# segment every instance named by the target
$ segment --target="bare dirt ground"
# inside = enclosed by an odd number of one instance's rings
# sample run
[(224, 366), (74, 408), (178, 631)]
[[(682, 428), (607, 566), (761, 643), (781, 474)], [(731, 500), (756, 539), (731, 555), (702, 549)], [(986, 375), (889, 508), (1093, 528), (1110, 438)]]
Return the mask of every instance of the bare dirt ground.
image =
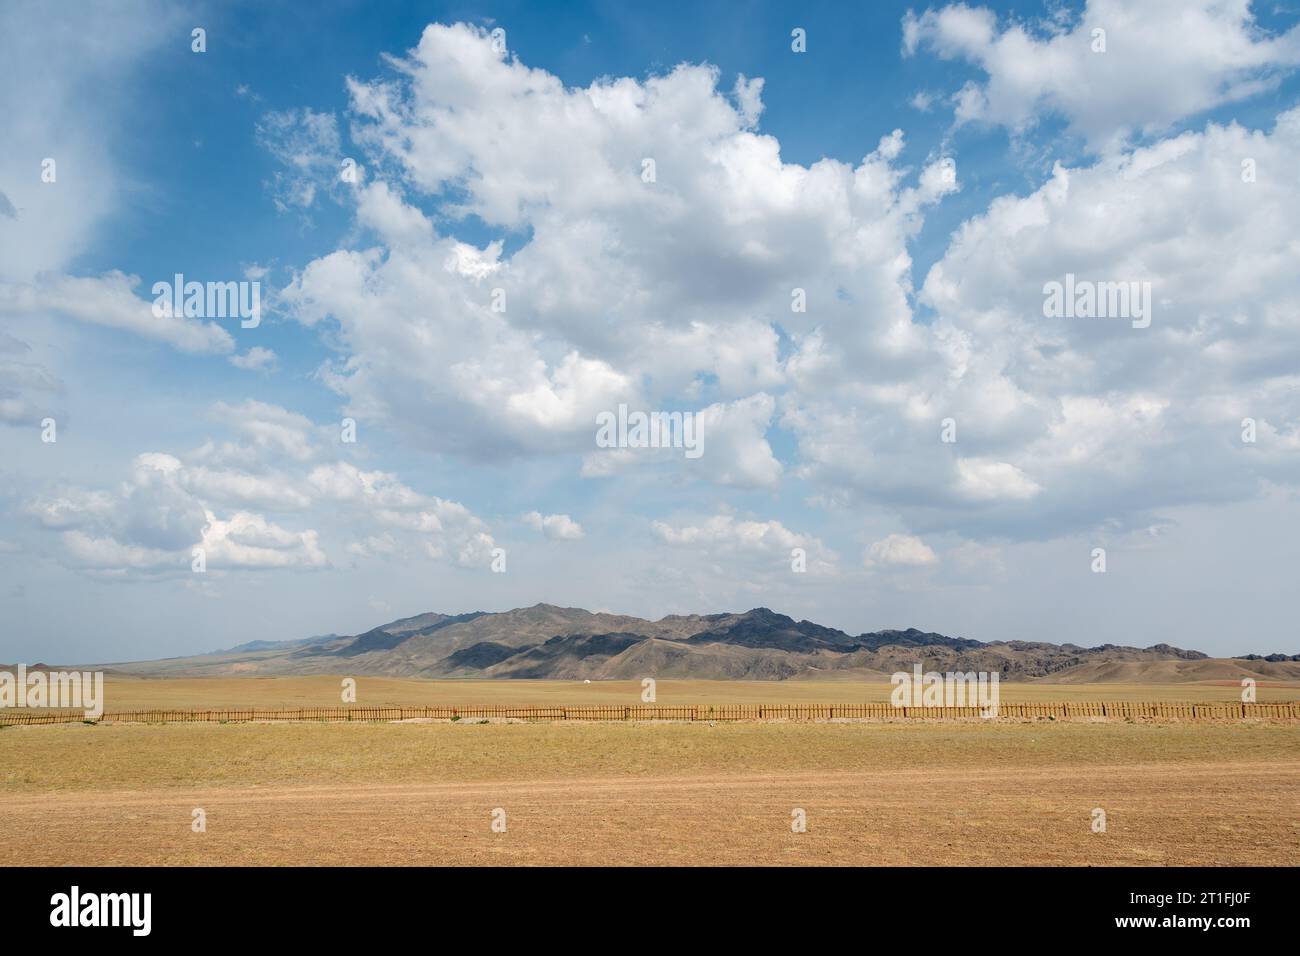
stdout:
[[(1292, 724), (1042, 723), (1024, 724), (482, 724), (65, 726), (0, 731), (0, 865), (18, 864), (432, 864), (819, 864), (1072, 865), (1125, 864), (1300, 864), (1300, 729)], [(792, 810), (806, 810), (807, 833), (791, 832)], [(1094, 807), (1106, 811), (1106, 833), (1091, 832)], [(195, 807), (206, 811), (206, 833), (190, 829)], [(492, 812), (505, 811), (506, 833), (492, 832)]]

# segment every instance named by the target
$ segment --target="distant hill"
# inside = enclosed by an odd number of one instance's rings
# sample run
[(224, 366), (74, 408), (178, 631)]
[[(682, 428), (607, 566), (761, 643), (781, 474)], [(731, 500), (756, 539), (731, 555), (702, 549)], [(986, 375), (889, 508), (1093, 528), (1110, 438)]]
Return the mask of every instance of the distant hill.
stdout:
[(337, 639), (340, 635), (330, 634), (293, 640), (273, 641), (267, 641), (263, 640), (247, 642), (228, 649), (210, 652), (209, 656), (231, 654), (253, 651), (272, 650), (324, 643)]
[(1110, 644), (1090, 648), (1034, 642), (984, 642), (909, 629), (852, 634), (806, 621), (798, 621), (767, 608), (711, 615), (673, 615), (655, 620), (540, 604), (498, 613), (481, 612), (447, 615), (432, 612), (401, 619), (353, 636), (332, 635), (280, 642), (257, 641), (202, 656), (114, 665), (124, 672), (146, 675), (248, 675), (358, 674), (435, 678), (591, 679), (670, 678), (767, 680), (800, 679), (881, 679), (919, 663), (927, 670), (999, 672), (1003, 680), (1124, 681), (1237, 680), (1247, 675), (1262, 680), (1300, 680), (1300, 661), (1246, 658), (1224, 661), (1161, 643), (1144, 649)]

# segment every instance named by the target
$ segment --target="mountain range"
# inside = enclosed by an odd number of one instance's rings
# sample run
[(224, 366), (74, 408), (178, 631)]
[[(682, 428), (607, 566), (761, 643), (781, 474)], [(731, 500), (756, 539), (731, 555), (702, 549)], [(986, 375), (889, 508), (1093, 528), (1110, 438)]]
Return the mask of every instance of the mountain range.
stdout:
[(1300, 655), (1219, 659), (1159, 642), (1143, 649), (1107, 643), (1092, 647), (1021, 641), (984, 642), (911, 629), (851, 634), (761, 607), (738, 613), (671, 615), (653, 621), (630, 616), (539, 604), (502, 612), (430, 613), (399, 619), (356, 635), (330, 635), (279, 642), (257, 641), (201, 656), (112, 665), (115, 670), (143, 675), (285, 675), (344, 674), (434, 678), (573, 679), (638, 679), (643, 677), (746, 680), (823, 679), (879, 680), (920, 663), (926, 670), (999, 672), (1003, 680), (1050, 680), (1056, 682), (1222, 680), (1300, 680)]

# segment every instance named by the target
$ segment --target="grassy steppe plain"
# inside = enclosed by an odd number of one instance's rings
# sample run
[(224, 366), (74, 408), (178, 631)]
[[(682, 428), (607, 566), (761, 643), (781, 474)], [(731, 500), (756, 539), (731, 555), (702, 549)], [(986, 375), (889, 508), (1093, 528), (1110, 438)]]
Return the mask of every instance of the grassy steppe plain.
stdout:
[[(1300, 725), (1279, 722), (785, 723), (462, 723), (77, 725), (0, 730), (0, 865), (21, 864), (571, 864), (1134, 864), (1300, 865)], [(122, 681), (109, 688), (109, 707), (186, 706), (326, 706), (337, 702), (336, 678)], [(639, 684), (418, 682), (361, 678), (360, 703), (616, 703), (639, 699)], [(658, 685), (660, 703), (884, 699), (863, 685), (662, 682)], [(1152, 687), (1005, 685), (1003, 699), (1155, 699)], [(1236, 687), (1177, 685), (1165, 699), (1235, 699)], [(791, 813), (798, 807), (807, 813), (807, 833), (791, 832)], [(1091, 832), (1094, 807), (1107, 814), (1106, 833)], [(195, 807), (206, 811), (206, 833), (190, 829)], [(506, 811), (506, 833), (490, 829), (495, 808)]]
[[(140, 678), (108, 677), (105, 682), (106, 711), (163, 708), (206, 709), (249, 707), (272, 708), (341, 707), (340, 690), (343, 675), (336, 676), (243, 678)], [(411, 706), (439, 704), (563, 705), (604, 704), (623, 705), (640, 703), (641, 686), (639, 681), (541, 681), (425, 680), (358, 676), (358, 706)], [(887, 682), (814, 681), (729, 681), (659, 680), (656, 687), (656, 703), (667, 705), (750, 703), (836, 703), (888, 701), (891, 688)], [(1000, 683), (999, 690), (1004, 702), (1156, 700), (1202, 702), (1239, 700), (1240, 684), (1221, 683), (1124, 684), (1120, 683), (1074, 684)], [(1256, 689), (1261, 703), (1300, 698), (1300, 683), (1263, 683)]]

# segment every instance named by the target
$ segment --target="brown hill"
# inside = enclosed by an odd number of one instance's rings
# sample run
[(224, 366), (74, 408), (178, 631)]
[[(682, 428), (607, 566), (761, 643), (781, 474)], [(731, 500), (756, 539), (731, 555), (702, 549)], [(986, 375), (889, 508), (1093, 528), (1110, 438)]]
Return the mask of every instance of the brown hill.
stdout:
[(1004, 680), (1048, 680), (1056, 682), (1153, 682), (1256, 679), (1300, 680), (1300, 660), (1212, 660), (1202, 653), (1159, 644), (1144, 649), (1106, 644), (1090, 648), (1034, 642), (982, 642), (915, 630), (873, 632), (856, 636), (759, 607), (743, 613), (669, 616), (656, 620), (540, 604), (498, 613), (427, 614), (401, 619), (354, 636), (329, 636), (277, 643), (258, 642), (204, 656), (115, 665), (124, 671), (140, 675), (337, 674), (469, 678), (585, 679), (674, 678), (772, 680), (807, 678), (881, 680), (919, 664), (926, 670), (998, 672)]
[(1202, 681), (1219, 681), (1238, 685), (1242, 678), (1253, 678), (1260, 682), (1300, 680), (1300, 662), (1285, 662), (1251, 661), (1239, 659), (1206, 659), (1190, 661), (1179, 660), (1135, 661), (1094, 661), (1078, 665), (1054, 674), (1048, 679), (1055, 683), (1168, 683)]

